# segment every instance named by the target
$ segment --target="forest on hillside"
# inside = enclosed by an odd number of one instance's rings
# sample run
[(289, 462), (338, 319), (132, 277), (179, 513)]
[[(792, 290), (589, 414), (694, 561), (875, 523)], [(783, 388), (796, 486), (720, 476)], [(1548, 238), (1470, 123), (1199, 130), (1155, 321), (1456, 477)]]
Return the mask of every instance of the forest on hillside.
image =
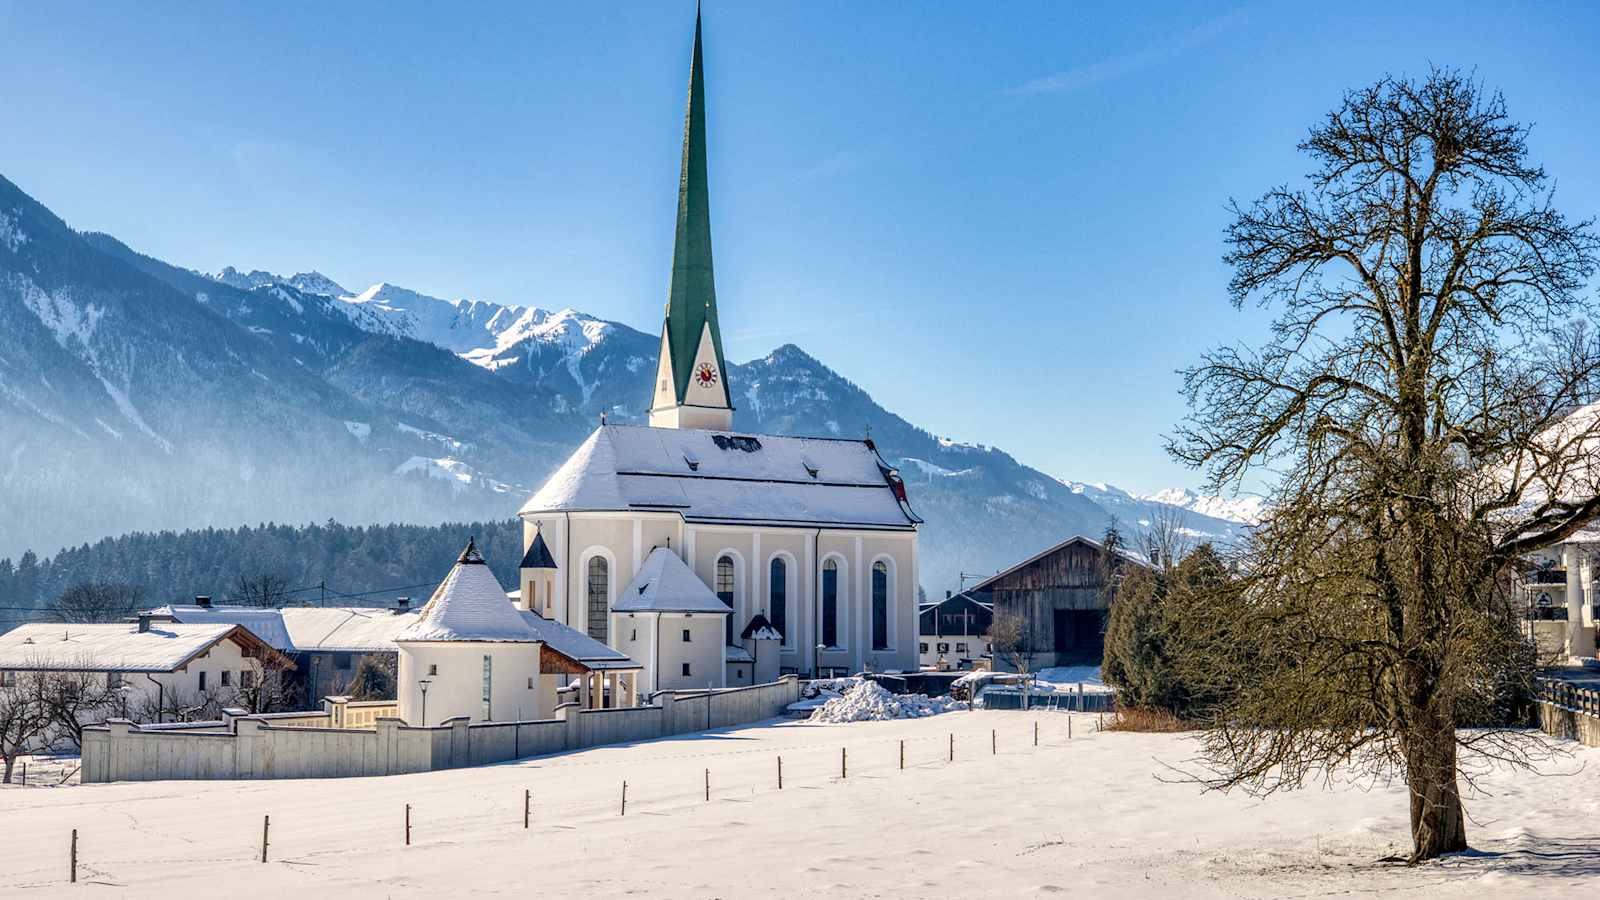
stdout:
[(52, 620), (48, 609), (68, 588), (89, 583), (126, 583), (142, 593), (146, 605), (188, 602), (202, 594), (224, 603), (263, 580), (282, 585), (281, 603), (353, 606), (384, 606), (405, 595), (421, 604), (446, 573), (470, 537), (475, 538), (496, 576), (512, 589), (522, 552), (521, 525), (515, 520), (427, 525), (401, 524), (350, 526), (334, 522), (296, 526), (269, 523), (235, 528), (131, 533), (63, 550), (52, 557), (40, 558), (30, 550), (17, 559), (0, 558), (0, 632), (22, 622)]

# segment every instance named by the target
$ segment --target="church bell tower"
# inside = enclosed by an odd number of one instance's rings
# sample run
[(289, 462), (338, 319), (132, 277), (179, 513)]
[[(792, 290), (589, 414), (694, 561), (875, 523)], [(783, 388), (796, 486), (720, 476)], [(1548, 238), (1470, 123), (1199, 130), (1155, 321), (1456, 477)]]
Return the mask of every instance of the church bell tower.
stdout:
[(697, 10), (683, 142), (673, 267), (648, 424), (654, 427), (731, 430), (733, 413), (717, 315), (713, 273), (707, 180), (705, 104), (700, 15)]

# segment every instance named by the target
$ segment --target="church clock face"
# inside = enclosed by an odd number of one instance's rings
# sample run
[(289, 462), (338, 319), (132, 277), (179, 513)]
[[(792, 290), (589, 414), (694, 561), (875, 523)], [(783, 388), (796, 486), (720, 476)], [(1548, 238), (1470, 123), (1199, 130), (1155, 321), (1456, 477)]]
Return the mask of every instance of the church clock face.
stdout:
[(716, 384), (718, 376), (715, 366), (708, 362), (704, 362), (699, 365), (694, 375), (697, 384), (703, 388), (710, 388)]

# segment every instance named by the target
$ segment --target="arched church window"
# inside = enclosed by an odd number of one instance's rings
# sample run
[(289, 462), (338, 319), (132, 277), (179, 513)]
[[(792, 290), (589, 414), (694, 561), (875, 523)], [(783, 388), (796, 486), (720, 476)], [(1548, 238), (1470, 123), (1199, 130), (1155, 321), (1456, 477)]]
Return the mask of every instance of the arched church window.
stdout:
[(734, 616), (731, 612), (734, 608), (735, 574), (735, 564), (731, 557), (725, 555), (718, 559), (716, 565), (716, 594), (729, 609), (730, 613), (726, 618), (725, 631), (725, 641), (728, 646), (733, 646), (734, 624)]
[(888, 567), (884, 561), (880, 560), (873, 564), (871, 572), (872, 624), (873, 633), (872, 646), (874, 650), (888, 650)]
[(786, 562), (781, 558), (774, 558), (770, 565), (769, 583), (770, 619), (773, 626), (783, 637), (783, 644), (791, 645), (787, 623), (786, 599), (787, 595), (786, 572)]
[(589, 560), (587, 576), (587, 632), (590, 637), (603, 643), (607, 642), (608, 634), (609, 565), (605, 557), (597, 556)]
[(822, 629), (821, 642), (828, 647), (838, 647), (838, 562), (830, 558), (824, 562), (822, 574)]

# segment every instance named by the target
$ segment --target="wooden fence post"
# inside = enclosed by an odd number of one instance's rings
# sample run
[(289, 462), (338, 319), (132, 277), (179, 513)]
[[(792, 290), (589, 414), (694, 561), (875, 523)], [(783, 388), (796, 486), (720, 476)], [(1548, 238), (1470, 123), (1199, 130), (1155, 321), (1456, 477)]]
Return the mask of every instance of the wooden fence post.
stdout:
[(841, 778), (847, 777), (847, 748), (841, 748)]
[(524, 808), (524, 826), (525, 830), (530, 827), (531, 811), (531, 789), (525, 789)]
[(70, 853), (70, 880), (73, 884), (77, 882), (78, 833), (75, 828), (71, 830)]
[(269, 835), (270, 821), (270, 815), (264, 815), (263, 822), (261, 853), (261, 862), (265, 864), (268, 860)]
[(411, 804), (406, 803), (404, 813), (404, 842), (407, 847), (411, 842)]
[(953, 733), (950, 733), (949, 738), (949, 761), (953, 762), (954, 754), (954, 738)]
[(625, 779), (622, 783), (621, 800), (621, 809), (619, 815), (625, 816), (627, 795), (627, 783)]
[(779, 790), (783, 790), (783, 768), (781, 754), (777, 758), (777, 781)]
[(710, 792), (709, 783), (709, 771), (708, 767), (705, 771), (705, 801), (709, 803), (709, 796)]
[(1033, 724), (1033, 744), (1036, 748), (1038, 746), (1039, 724), (1037, 720)]
[(991, 728), (991, 751), (992, 755), (997, 755), (997, 743), (996, 730)]
[(899, 743), (899, 769), (904, 770), (904, 749), (905, 743), (903, 739)]

